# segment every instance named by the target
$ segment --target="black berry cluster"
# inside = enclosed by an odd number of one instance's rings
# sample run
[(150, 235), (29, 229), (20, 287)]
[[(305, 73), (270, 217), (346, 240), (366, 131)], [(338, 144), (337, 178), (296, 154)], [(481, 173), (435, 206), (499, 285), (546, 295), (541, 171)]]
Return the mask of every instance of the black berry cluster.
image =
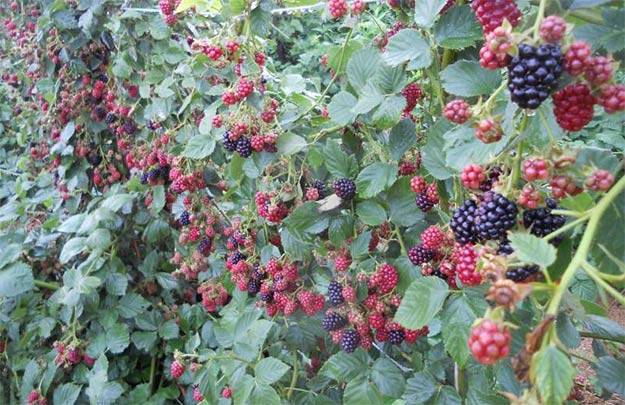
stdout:
[(514, 250), (511, 245), (509, 240), (506, 238), (499, 242), (497, 252), (499, 255), (503, 255), (506, 256), (511, 254), (515, 251)]
[(389, 331), (389, 342), (392, 344), (396, 344), (398, 345), (402, 343), (405, 337), (405, 334), (403, 330), (393, 330)]
[(421, 211), (426, 212), (427, 212), (432, 209), (435, 204), (429, 199), (428, 198), (426, 193), (418, 193), (415, 198), (415, 201), (417, 206)]
[(340, 343), (341, 347), (344, 351), (348, 353), (352, 353), (358, 346), (360, 342), (360, 337), (357, 331), (353, 330), (348, 330), (343, 332)]
[(463, 204), (454, 211), (451, 219), (450, 226), (454, 234), (456, 241), (462, 244), (465, 244), (476, 241), (475, 222), (475, 217), (477, 209), (477, 205), (474, 201), (469, 199), (464, 201)]
[[(530, 233), (536, 236), (541, 237), (545, 236), (560, 228), (565, 224), (566, 220), (564, 216), (551, 214), (551, 211), (557, 207), (556, 202), (552, 199), (548, 199), (546, 202), (546, 207), (533, 209), (525, 210), (523, 214), (523, 223), (525, 227), (530, 230)], [(558, 241), (554, 239), (553, 241)]]
[(496, 240), (503, 239), (506, 235), (507, 230), (511, 229), (515, 224), (518, 211), (517, 205), (502, 195), (492, 191), (484, 194), (483, 201), (480, 202), (475, 213), (475, 230), (478, 238), (482, 240)]
[(530, 266), (525, 266), (508, 270), (506, 274), (506, 278), (516, 282), (522, 282), (526, 280), (530, 277), (539, 272), (539, 267), (535, 265), (528, 265)]
[(189, 213), (188, 211), (183, 211), (180, 216), (179, 221), (181, 225), (186, 226), (190, 224), (190, 220)]
[(333, 187), (335, 194), (339, 197), (344, 200), (350, 200), (354, 197), (356, 192), (356, 188), (355, 183), (351, 180), (347, 178), (344, 178), (337, 180), (333, 183)]
[(421, 243), (412, 247), (408, 252), (408, 256), (410, 261), (415, 265), (420, 265), (428, 262), (433, 259), (434, 253), (431, 249), (425, 248)]
[(327, 331), (333, 331), (337, 330), (341, 328), (347, 324), (347, 320), (340, 315), (334, 312), (327, 312), (322, 321), (322, 327)]
[(562, 67), (563, 59), (561, 50), (559, 45), (553, 44), (543, 44), (537, 47), (527, 44), (520, 44), (518, 55), (513, 57), (508, 67), (508, 88), (510, 92), (512, 101), (519, 105), (522, 108), (537, 109), (543, 101), (547, 99), (551, 92), (556, 88), (558, 81), (563, 69)]
[(230, 138), (230, 133), (231, 132), (227, 131), (223, 134), (223, 143), (224, 147), (228, 152), (232, 152), (236, 151), (237, 147), (237, 142), (231, 141)]
[(250, 139), (249, 139), (245, 137), (242, 137), (237, 140), (236, 145), (236, 150), (239, 154), (241, 157), (246, 158), (252, 155), (252, 147)]
[(332, 305), (339, 305), (345, 301), (342, 295), (342, 287), (340, 283), (333, 279), (328, 286), (328, 299)]
[(327, 192), (326, 187), (323, 181), (318, 179), (315, 179), (312, 183), (311, 187), (316, 188), (319, 194), (319, 198), (323, 198), (325, 197)]

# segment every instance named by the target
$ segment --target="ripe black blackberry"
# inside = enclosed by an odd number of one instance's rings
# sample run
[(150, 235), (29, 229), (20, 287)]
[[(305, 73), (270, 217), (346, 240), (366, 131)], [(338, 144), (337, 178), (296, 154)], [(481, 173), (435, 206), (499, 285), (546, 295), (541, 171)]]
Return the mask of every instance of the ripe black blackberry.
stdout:
[(230, 134), (227, 130), (223, 135), (223, 144), (225, 149), (230, 152), (234, 152), (237, 148), (237, 143), (230, 140), (229, 137)]
[(198, 245), (197, 249), (202, 255), (207, 256), (210, 254), (211, 246), (212, 248), (212, 243), (210, 239), (204, 237)]
[(334, 312), (327, 312), (322, 321), (322, 327), (328, 332), (340, 329), (347, 324), (347, 320), (340, 315)]
[(141, 176), (140, 180), (142, 184), (147, 184), (148, 180), (148, 172), (143, 172), (141, 175)]
[(360, 337), (358, 333), (354, 330), (346, 330), (342, 335), (340, 344), (342, 349), (347, 353), (351, 353), (356, 350), (360, 342)]
[(416, 196), (415, 201), (417, 206), (421, 211), (426, 212), (430, 211), (433, 207), (435, 205), (427, 196), (427, 192), (422, 192), (424, 193), (418, 193)]
[(515, 251), (514, 250), (511, 245), (509, 240), (507, 238), (502, 240), (501, 240), (498, 245), (497, 254), (506, 256), (511, 254)]
[(527, 44), (520, 44), (518, 55), (513, 57), (508, 67), (508, 88), (510, 92), (512, 101), (519, 105), (522, 108), (537, 109), (543, 101), (547, 99), (550, 94), (556, 87), (562, 71), (563, 58), (560, 46), (556, 44), (543, 44), (537, 47)]
[(522, 282), (526, 280), (530, 277), (539, 272), (539, 267), (535, 265), (530, 265), (508, 270), (506, 274), (506, 278), (516, 282)]
[(273, 301), (274, 295), (273, 291), (270, 291), (266, 293), (260, 293), (259, 298), (263, 301), (267, 303), (271, 303)]
[(107, 113), (106, 109), (100, 106), (98, 106), (94, 109), (94, 113), (97, 120), (100, 121), (106, 118), (107, 114)]
[(315, 179), (312, 183), (311, 187), (315, 188), (318, 190), (319, 196), (320, 198), (324, 198), (326, 195), (327, 190), (326, 189), (324, 182), (318, 179)]
[(240, 156), (244, 158), (251, 156), (253, 150), (252, 149), (251, 143), (250, 139), (244, 137), (240, 137), (236, 144), (236, 149)]
[(474, 201), (469, 199), (464, 201), (463, 204), (454, 211), (450, 222), (450, 226), (454, 234), (456, 241), (462, 244), (465, 244), (478, 241), (475, 229), (475, 217), (477, 209), (477, 205)]
[(161, 172), (160, 168), (158, 167), (156, 168), (152, 168), (152, 169), (148, 171), (148, 180), (155, 180), (160, 176)]
[(236, 264), (242, 260), (245, 260), (246, 256), (239, 252), (240, 251), (236, 251), (232, 253), (228, 259), (229, 262), (234, 265), (235, 264)]
[(421, 243), (412, 247), (408, 252), (408, 257), (412, 264), (416, 265), (420, 265), (428, 262), (433, 259), (434, 253), (431, 249), (425, 248)]
[(431, 276), (435, 276), (443, 280), (447, 281), (448, 277), (444, 274), (442, 272), (440, 269), (435, 269), (431, 274)]
[(393, 330), (389, 331), (389, 342), (392, 344), (396, 344), (398, 345), (402, 343), (405, 337), (405, 334), (403, 330)]
[(132, 122), (131, 120), (127, 121), (123, 124), (123, 129), (125, 133), (131, 135), (135, 133), (137, 129), (137, 127), (133, 120)]
[(328, 286), (328, 298), (331, 304), (336, 306), (344, 302), (344, 297), (343, 299), (342, 292), (343, 288), (339, 282), (333, 279)]
[(487, 192), (478, 206), (475, 215), (475, 230), (479, 239), (484, 240), (496, 240), (503, 239), (506, 235), (506, 231), (510, 229), (515, 225), (518, 212), (517, 205), (499, 193), (493, 192)]
[(339, 197), (344, 200), (350, 200), (354, 197), (356, 192), (356, 188), (355, 183), (351, 180), (347, 178), (344, 178), (337, 180), (333, 183), (333, 187), (335, 194)]
[(188, 211), (183, 211), (180, 216), (179, 221), (181, 225), (186, 226), (190, 224), (190, 219)]
[[(551, 214), (551, 210), (556, 208), (557, 206), (556, 202), (552, 199), (547, 199), (546, 204), (547, 206), (542, 208), (530, 209), (524, 211), (523, 216), (523, 223), (525, 228), (529, 229), (531, 234), (539, 237), (543, 237), (562, 227), (565, 224), (566, 220), (565, 216)], [(561, 240), (555, 237), (552, 242), (558, 243)]]
[(102, 81), (103, 83), (107, 83), (109, 80), (108, 76), (105, 74), (100, 74), (100, 75), (96, 77), (96, 80)]
[(254, 296), (260, 291), (260, 287), (261, 283), (259, 280), (252, 278), (248, 281), (247, 287), (248, 295), (253, 296)]
[(114, 113), (110, 112), (106, 115), (105, 120), (105, 121), (107, 124), (111, 124), (113, 123), (117, 120), (117, 116)]

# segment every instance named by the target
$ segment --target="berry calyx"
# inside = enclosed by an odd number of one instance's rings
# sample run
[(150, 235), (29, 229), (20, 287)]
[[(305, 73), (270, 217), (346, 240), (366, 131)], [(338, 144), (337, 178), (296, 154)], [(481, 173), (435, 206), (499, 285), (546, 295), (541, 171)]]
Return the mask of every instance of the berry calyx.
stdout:
[(481, 323), (472, 328), (468, 343), (470, 349), (474, 357), (480, 364), (491, 365), (508, 356), (510, 350), (509, 346), (511, 339), (511, 335), (507, 328), (502, 324), (485, 318)]

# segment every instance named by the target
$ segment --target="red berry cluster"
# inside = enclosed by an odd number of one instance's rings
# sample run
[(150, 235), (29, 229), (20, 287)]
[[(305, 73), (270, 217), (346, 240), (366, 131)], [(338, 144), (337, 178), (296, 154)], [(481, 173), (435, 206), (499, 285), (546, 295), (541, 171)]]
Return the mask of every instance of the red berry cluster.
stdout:
[(230, 298), (230, 297), (227, 291), (221, 283), (206, 282), (198, 286), (197, 293), (201, 295), (202, 299), (202, 305), (207, 312), (216, 312), (221, 306), (226, 305)]
[(173, 378), (176, 379), (180, 378), (184, 373), (185, 371), (185, 365), (181, 361), (175, 360), (170, 364), (170, 373)]
[(76, 343), (69, 346), (62, 342), (57, 341), (53, 343), (53, 348), (55, 349), (56, 353), (54, 361), (56, 365), (65, 369), (68, 369), (82, 362), (91, 367), (96, 361), (90, 357), (85, 353), (82, 350)]
[(347, 13), (348, 9), (348, 5), (346, 0), (328, 0), (328, 10), (333, 19), (338, 19), (342, 17)]
[(437, 186), (435, 182), (429, 183), (421, 176), (414, 176), (409, 183), (412, 190), (416, 195), (416, 204), (422, 211), (427, 212), (432, 209), (435, 205), (439, 203), (439, 196)]
[(275, 193), (267, 193), (259, 191), (255, 196), (255, 203), (258, 215), (266, 219), (271, 223), (278, 224), (289, 214), (289, 210), (285, 203), (279, 200)]
[(505, 19), (509, 22), (512, 27), (516, 27), (520, 23), (522, 15), (514, 0), (473, 0), (471, 3), (471, 7), (475, 14), (485, 33), (491, 32), (502, 25)]
[(27, 397), (27, 401), (28, 405), (47, 405), (48, 403), (46, 398), (40, 392), (36, 390), (32, 390), (28, 395)]
[(165, 21), (167, 25), (172, 26), (177, 22), (177, 18), (174, 12), (178, 6), (181, 0), (160, 0), (158, 4), (161, 12), (163, 14)]
[(541, 23), (539, 30), (540, 36), (543, 41), (550, 43), (555, 43), (559, 42), (563, 39), (566, 32), (566, 21), (561, 17), (556, 15), (552, 15), (545, 18)]
[(417, 104), (422, 95), (422, 90), (420, 86), (416, 83), (410, 83), (402, 90), (402, 94), (406, 101), (406, 105), (404, 109), (404, 113), (411, 113)]
[(470, 119), (472, 115), (471, 111), (470, 106), (467, 102), (461, 99), (456, 99), (447, 103), (443, 111), (443, 114), (447, 120), (457, 124), (462, 124), (466, 122)]
[(499, 120), (495, 118), (490, 117), (480, 120), (475, 127), (475, 137), (481, 141), (486, 144), (497, 142), (502, 138), (503, 134), (503, 130), (501, 124)]
[(507, 66), (511, 58), (509, 54), (513, 45), (512, 34), (503, 27), (499, 26), (492, 31), (485, 34), (485, 42), (479, 52), (479, 62), (482, 67), (493, 70), (499, 69)]
[(502, 324), (489, 319), (484, 319), (476, 326), (471, 331), (471, 335), (469, 336), (468, 345), (471, 352), (474, 357), (480, 364), (491, 365), (508, 356), (510, 349), (511, 335), (508, 329)]

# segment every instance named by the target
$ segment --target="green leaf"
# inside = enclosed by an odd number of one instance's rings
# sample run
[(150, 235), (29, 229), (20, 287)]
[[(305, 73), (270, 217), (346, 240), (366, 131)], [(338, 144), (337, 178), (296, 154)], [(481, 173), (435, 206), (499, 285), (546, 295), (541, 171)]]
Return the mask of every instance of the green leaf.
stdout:
[(367, 200), (357, 205), (356, 212), (361, 221), (367, 225), (374, 226), (380, 225), (386, 221), (386, 213), (383, 207), (379, 204), (373, 201)]
[(426, 68), (432, 63), (431, 50), (427, 43), (417, 31), (410, 29), (403, 29), (390, 39), (382, 56), (385, 62), (391, 66), (396, 66), (406, 62), (416, 60), (411, 69)]
[(365, 47), (354, 53), (349, 60), (346, 67), (347, 77), (351, 85), (358, 91), (367, 85), (370, 81), (377, 73), (382, 62), (379, 51), (370, 47)]
[(357, 99), (350, 93), (346, 91), (341, 91), (334, 96), (328, 106), (330, 117), (334, 122), (340, 125), (347, 125), (354, 121), (356, 114), (353, 110), (353, 108), (357, 103)]
[(63, 233), (75, 233), (77, 229), (79, 229), (81, 225), (85, 220), (87, 215), (85, 214), (77, 214), (67, 218), (56, 230)]
[(259, 384), (255, 386), (255, 387), (251, 395), (249, 404), (277, 405), (281, 405), (281, 401), (279, 396), (273, 387), (266, 385)]
[(348, 405), (363, 405), (361, 404), (374, 405), (383, 404), (382, 398), (377, 390), (369, 383), (365, 377), (358, 377), (349, 381), (346, 386), (343, 395), (343, 404)]
[(290, 366), (289, 366), (278, 359), (273, 357), (269, 357), (263, 359), (255, 365), (254, 369), (255, 371), (256, 382), (260, 384), (265, 384), (269, 385), (276, 382), (289, 370)]
[(71, 239), (70, 239), (65, 243), (61, 252), (59, 256), (59, 261), (62, 263), (66, 263), (74, 257), (84, 251), (86, 247), (87, 238), (83, 237), (76, 237)]
[(353, 258), (359, 258), (364, 256), (368, 254), (369, 250), (369, 244), (371, 240), (371, 232), (367, 231), (362, 233), (354, 240), (350, 246), (350, 253)]
[(406, 106), (406, 102), (404, 96), (388, 96), (384, 100), (374, 113), (372, 118), (375, 126), (380, 129), (388, 129), (398, 124), (401, 118), (402, 112)]
[(371, 198), (393, 185), (397, 177), (397, 172), (398, 168), (396, 164), (391, 164), (378, 162), (368, 166), (360, 172), (356, 180), (356, 183), (359, 196), (363, 198)]
[(596, 366), (596, 370), (599, 382), (606, 390), (617, 394), (623, 397), (625, 397), (625, 372), (625, 361), (616, 359), (608, 356), (604, 356), (599, 358)]
[(106, 332), (106, 341), (108, 349), (111, 353), (116, 354), (123, 352), (128, 346), (130, 342), (128, 327), (124, 324), (116, 324)]
[(162, 338), (166, 340), (170, 340), (179, 337), (179, 327), (174, 320), (169, 320), (161, 325), (159, 328), (159, 334)]
[(453, 49), (459, 49), (466, 48), (473, 45), (477, 41), (482, 40), (482, 31), (476, 19), (474, 14), (468, 5), (462, 5), (453, 7), (443, 15), (436, 25), (434, 32), (434, 36), (437, 43), (444, 48)]
[(323, 365), (319, 371), (320, 375), (328, 377), (339, 382), (343, 382), (351, 380), (368, 373), (368, 368), (369, 356), (364, 351), (358, 350), (351, 354), (341, 351), (331, 356)]
[(621, 342), (625, 344), (625, 327), (616, 322), (615, 321), (605, 317), (594, 315), (589, 315), (584, 319), (583, 324), (586, 331), (592, 333), (594, 338), (605, 339)]
[(396, 66), (394, 67), (386, 65), (382, 65), (376, 76), (371, 79), (372, 83), (384, 94), (390, 95), (393, 94), (398, 93), (405, 87), (407, 79), (406, 78), (406, 74), (402, 66)]
[(442, 329), (444, 346), (446, 350), (460, 367), (464, 368), (470, 356), (469, 349), (467, 343), (470, 332), (470, 323), (454, 322), (449, 324), (444, 324)]
[(460, 60), (445, 68), (441, 73), (442, 85), (447, 92), (462, 97), (470, 97), (488, 94), (492, 93), (499, 85), (501, 81), (501, 75), (496, 71), (490, 71), (483, 68), (475, 61)]
[(389, 360), (385, 358), (380, 358), (374, 362), (371, 372), (371, 378), (381, 393), (387, 396), (397, 398), (401, 396), (404, 391), (405, 384), (405, 380), (402, 373), (397, 366), (396, 366)]
[(131, 293), (122, 297), (119, 302), (117, 308), (120, 315), (124, 318), (134, 318), (148, 308), (150, 304), (147, 300), (140, 295), (135, 293)]
[(433, 396), (437, 389), (437, 382), (428, 372), (416, 372), (413, 377), (407, 380), (406, 389), (402, 398), (408, 403), (412, 404), (415, 403), (424, 403)]
[(27, 265), (21, 262), (17, 262), (8, 267), (4, 270), (0, 271), (0, 297), (10, 298), (31, 290), (34, 288), (34, 281), (31, 268)]
[(54, 405), (73, 405), (76, 401), (80, 393), (82, 387), (83, 386), (71, 383), (66, 383), (56, 388), (53, 395), (53, 401)]
[(361, 90), (361, 96), (360, 96), (357, 104), (353, 108), (353, 112), (356, 114), (365, 114), (373, 109), (378, 106), (384, 101), (384, 97), (374, 83), (368, 82)]
[(391, 129), (389, 139), (389, 149), (392, 159), (399, 161), (403, 157), (404, 153), (410, 149), (417, 141), (415, 124), (409, 119), (404, 119)]
[(410, 188), (410, 179), (404, 176), (398, 179), (388, 192), (386, 200), (388, 202), (390, 214), (390, 221), (395, 224), (401, 226), (412, 226), (424, 219), (424, 213), (416, 206), (415, 199), (415, 195)]
[(576, 372), (568, 357), (553, 344), (544, 347), (533, 356), (530, 371), (530, 375), (533, 382), (537, 386), (544, 404), (549, 405), (561, 404), (568, 396), (573, 385), (573, 378)]
[(105, 250), (109, 246), (111, 242), (111, 235), (109, 230), (105, 228), (98, 228), (90, 234), (86, 241), (86, 245), (92, 250), (98, 249), (101, 251)]
[(156, 332), (138, 331), (132, 333), (131, 339), (133, 344), (139, 349), (148, 352), (152, 349), (158, 337)]
[(440, 12), (446, 3), (446, 0), (420, 0), (415, 2), (414, 19), (415, 23), (421, 27), (426, 28), (431, 28), (434, 23), (439, 15)]
[(278, 152), (286, 156), (289, 156), (299, 152), (307, 147), (307, 141), (303, 137), (294, 134), (290, 132), (288, 132), (278, 137), (277, 144)]
[(428, 324), (441, 309), (448, 294), (448, 286), (446, 282), (436, 277), (424, 277), (413, 282), (407, 290), (395, 315), (394, 320), (409, 329), (419, 329)]
[(121, 208), (130, 203), (134, 200), (134, 196), (131, 194), (116, 194), (107, 198), (103, 201), (101, 206), (115, 212), (119, 211)]
[(152, 188), (152, 202), (150, 206), (150, 212), (154, 215), (158, 214), (162, 210), (165, 205), (166, 201), (165, 194), (165, 190), (163, 185), (158, 185)]
[(349, 155), (342, 150), (339, 144), (336, 141), (332, 140), (327, 142), (325, 149), (324, 147), (325, 162), (325, 166), (332, 175), (339, 178), (345, 177), (346, 178), (351, 178), (358, 173), (358, 164), (354, 155)]
[(361, 48), (361, 44), (356, 41), (351, 40), (353, 41), (349, 41), (345, 47), (338, 45), (333, 47), (327, 52), (328, 56), (328, 66), (337, 74), (342, 74), (345, 70), (347, 64), (351, 57), (355, 52)]
[(328, 217), (319, 211), (319, 204), (315, 202), (309, 201), (296, 208), (283, 222), (293, 234), (302, 237), (306, 234), (317, 234), (324, 231), (328, 227), (329, 223)]
[(282, 78), (281, 83), (281, 87), (284, 92), (287, 96), (296, 93), (302, 93), (306, 88), (306, 84), (304, 79), (301, 75), (297, 74), (287, 74)]
[(453, 176), (453, 172), (447, 165), (444, 148), (445, 142), (443, 136), (452, 126), (447, 120), (438, 120), (428, 132), (426, 145), (421, 149), (423, 166), (425, 167), (432, 176), (439, 180), (445, 180)]
[(353, 224), (354, 220), (351, 215), (340, 215), (342, 216), (335, 217), (331, 219), (328, 232), (330, 242), (336, 246), (341, 246), (346, 239), (350, 237), (353, 233)]
[(215, 140), (212, 136), (208, 135), (203, 135), (199, 134), (192, 137), (187, 144), (182, 154), (182, 155), (191, 159), (203, 159), (209, 156), (213, 153), (216, 144)]
[(533, 263), (545, 268), (555, 262), (556, 258), (556, 250), (553, 246), (543, 239), (530, 234), (520, 233), (516, 232), (508, 234), (508, 238), (513, 249), (514, 249), (518, 259), (524, 262)]

